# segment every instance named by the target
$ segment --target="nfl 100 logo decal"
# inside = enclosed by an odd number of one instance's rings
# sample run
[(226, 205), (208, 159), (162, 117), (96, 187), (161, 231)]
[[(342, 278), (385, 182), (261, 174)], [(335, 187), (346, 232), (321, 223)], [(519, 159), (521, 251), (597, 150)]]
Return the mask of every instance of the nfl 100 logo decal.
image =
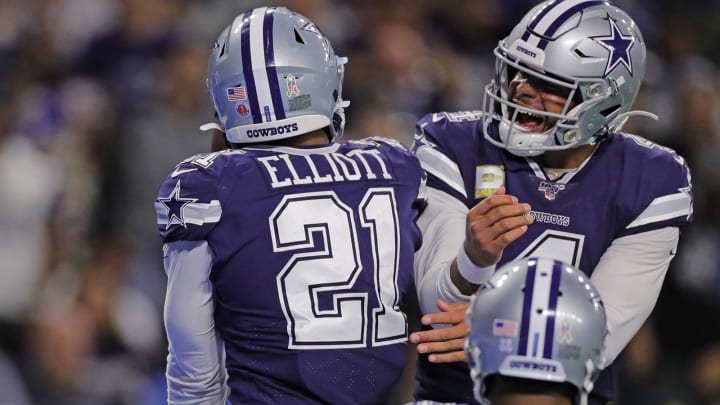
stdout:
[(538, 191), (542, 191), (544, 193), (544, 197), (548, 200), (554, 200), (559, 192), (565, 190), (565, 185), (553, 183), (545, 181), (541, 181), (538, 187)]

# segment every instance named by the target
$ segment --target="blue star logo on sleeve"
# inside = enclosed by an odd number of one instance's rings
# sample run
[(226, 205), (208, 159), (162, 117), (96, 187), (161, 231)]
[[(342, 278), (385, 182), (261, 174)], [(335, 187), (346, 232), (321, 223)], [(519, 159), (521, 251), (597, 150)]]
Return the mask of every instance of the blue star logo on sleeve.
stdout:
[(610, 52), (604, 75), (606, 75), (620, 64), (624, 64), (632, 76), (633, 73), (632, 60), (630, 56), (630, 52), (635, 42), (635, 37), (632, 35), (623, 35), (616, 23), (613, 19), (608, 16), (609, 25), (610, 23), (611, 34), (607, 36), (602, 36), (590, 37)]
[(168, 197), (164, 198), (158, 198), (158, 202), (166, 208), (168, 220), (167, 219), (166, 230), (175, 224), (179, 225), (185, 228), (187, 227), (185, 221), (184, 210), (187, 205), (196, 201), (198, 199), (190, 198), (181, 198), (180, 195), (181, 189), (180, 180), (178, 180), (174, 188)]

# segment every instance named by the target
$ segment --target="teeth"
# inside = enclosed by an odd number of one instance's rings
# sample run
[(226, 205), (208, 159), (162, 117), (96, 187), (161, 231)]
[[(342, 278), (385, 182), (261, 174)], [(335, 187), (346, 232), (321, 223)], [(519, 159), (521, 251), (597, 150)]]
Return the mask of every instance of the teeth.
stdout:
[(522, 111), (518, 113), (521, 114), (527, 115), (532, 117), (541, 118), (543, 118), (538, 114), (534, 113), (525, 111)]
[(523, 111), (518, 111), (517, 114), (516, 118), (516, 122), (520, 122), (523, 121), (523, 117), (529, 117), (534, 120), (539, 120), (538, 125), (544, 125), (546, 118), (545, 116), (536, 113)]

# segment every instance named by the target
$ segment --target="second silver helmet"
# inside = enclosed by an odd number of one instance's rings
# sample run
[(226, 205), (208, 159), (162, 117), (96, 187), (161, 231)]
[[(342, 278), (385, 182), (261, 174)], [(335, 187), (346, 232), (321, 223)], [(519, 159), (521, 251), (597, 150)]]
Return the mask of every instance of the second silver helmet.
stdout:
[(577, 394), (577, 403), (584, 403), (601, 369), (605, 367), (604, 342), (607, 331), (605, 310), (600, 297), (586, 275), (572, 266), (556, 260), (545, 258), (529, 258), (508, 263), (497, 270), (485, 286), (475, 294), (467, 313), (470, 329), (466, 344), (466, 351), (474, 383), (475, 397), (483, 403), (487, 403), (487, 377), (496, 374), (505, 376), (560, 383), (568, 383), (575, 387)]

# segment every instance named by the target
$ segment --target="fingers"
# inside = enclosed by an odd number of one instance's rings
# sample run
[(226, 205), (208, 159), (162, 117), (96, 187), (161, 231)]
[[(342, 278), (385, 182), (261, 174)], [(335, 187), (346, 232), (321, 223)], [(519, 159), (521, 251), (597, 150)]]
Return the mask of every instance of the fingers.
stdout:
[[(479, 240), (489, 243), (495, 242), (500, 244), (503, 248), (516, 239), (512, 237), (514, 235), (505, 235), (510, 232), (522, 228), (525, 228), (535, 220), (529, 214), (521, 213), (520, 214), (504, 218), (489, 226), (487, 226), (479, 222), (470, 224), (470, 232)], [(525, 229), (520, 234), (521, 236)]]
[[(421, 320), (422, 324), (427, 326), (444, 324), (453, 326), (443, 328), (439, 328), (416, 332), (410, 335), (410, 340), (413, 343), (438, 342), (447, 342), (460, 339), (462, 342), (469, 332), (469, 326), (465, 318), (466, 310), (470, 303), (450, 303), (442, 300), (438, 300), (437, 305), (443, 312), (436, 313), (423, 316)], [(459, 349), (463, 347), (448, 347), (441, 345), (432, 347), (437, 347), (441, 351)]]
[(484, 200), (479, 203), (468, 212), (467, 217), (468, 221), (472, 223), (476, 223), (483, 226), (491, 226), (507, 218), (527, 216), (531, 210), (531, 206), (526, 203), (519, 203), (515, 197), (509, 196), (502, 196), (504, 197), (512, 197), (513, 200), (508, 200), (505, 198), (501, 201), (497, 198), (490, 203), (483, 205), (488, 199)]
[(416, 351), (421, 354), (429, 354), (428, 361), (440, 363), (446, 362), (465, 361), (464, 343), (469, 330), (469, 326), (466, 320), (465, 315), (469, 303), (465, 302), (456, 303), (437, 300), (437, 306), (443, 312), (425, 315), (420, 321), (425, 325), (449, 324), (454, 326), (443, 328), (433, 329), (411, 333), (410, 342), (418, 344)]
[(463, 318), (463, 321), (458, 323), (451, 327), (432, 329), (411, 333), (410, 340), (412, 343), (435, 342), (439, 342), (448, 341), (459, 338), (463, 338), (468, 334), (469, 330), (467, 322)]
[(449, 302), (442, 300), (436, 300), (436, 304), (440, 310), (445, 312), (450, 311), (463, 311), (463, 315), (469, 305), (469, 302)]
[[(422, 354), (429, 353), (428, 358), (429, 361), (435, 363), (439, 363), (459, 361), (466, 361), (466, 356), (463, 348), (465, 339), (457, 339), (451, 342), (435, 343), (431, 343), (418, 345), (418, 353)], [(455, 350), (448, 349), (452, 347)]]
[(433, 363), (442, 363), (462, 361), (467, 361), (465, 350), (462, 351), (457, 351), (449, 353), (444, 353), (432, 354), (428, 356), (428, 360)]
[(453, 325), (458, 324), (464, 321), (465, 317), (465, 311), (451, 311), (449, 312), (443, 312), (432, 314), (425, 315), (421, 319), (421, 323), (426, 326), (435, 325), (439, 325), (448, 324)]
[(437, 329), (413, 333), (410, 340), (414, 343), (418, 343), (416, 350), (420, 354), (429, 354), (428, 360), (431, 362), (443, 362), (464, 361), (466, 358), (464, 351), (464, 345), (465, 339), (469, 330), (466, 322), (449, 328)]
[(498, 207), (505, 205), (513, 205), (518, 203), (517, 197), (510, 195), (501, 195), (495, 194), (484, 199), (471, 209), (471, 213), (473, 213), (476, 215), (485, 215), (492, 210)]
[(516, 205), (518, 201), (517, 197), (506, 194), (506, 188), (501, 185), (494, 194), (486, 198), (470, 210), (470, 213), (474, 216), (481, 216), (486, 215), (495, 208), (507, 205)]
[[(426, 326), (443, 324), (456, 325), (465, 322), (465, 317), (467, 308), (470, 304), (466, 302), (456, 303), (447, 302), (442, 300), (437, 300), (436, 303), (438, 307), (442, 312), (435, 313), (424, 315), (421, 319), (421, 323)], [(437, 329), (438, 333), (437, 336), (441, 336), (440, 331), (446, 329)]]
[(519, 203), (516, 197), (506, 194), (502, 187), (497, 193), (485, 199), (479, 203), (468, 212), (466, 222), (466, 232), (465, 249), (469, 257), (475, 264), (485, 267), (497, 263), (501, 256), (503, 249), (523, 235), (534, 219), (530, 214), (531, 206), (525, 203)]

